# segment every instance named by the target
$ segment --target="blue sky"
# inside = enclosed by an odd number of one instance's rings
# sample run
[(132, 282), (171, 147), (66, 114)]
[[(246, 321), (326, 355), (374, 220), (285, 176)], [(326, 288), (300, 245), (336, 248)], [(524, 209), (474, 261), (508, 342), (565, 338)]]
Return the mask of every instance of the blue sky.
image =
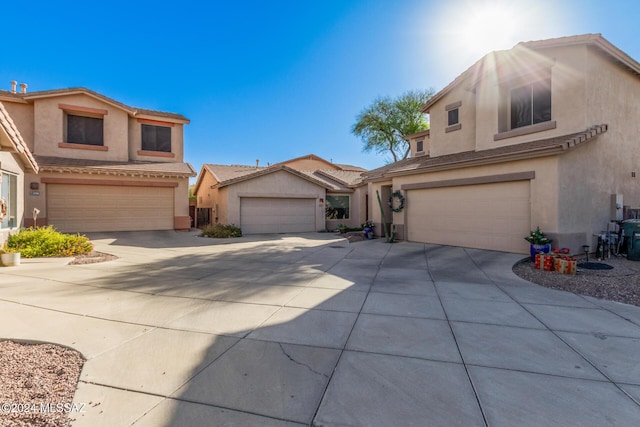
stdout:
[(34, 0), (3, 7), (4, 54), (0, 71), (0, 87), (9, 90), (11, 80), (28, 83), (30, 91), (84, 86), (132, 106), (184, 114), (192, 121), (185, 129), (185, 159), (199, 171), (203, 163), (232, 164), (268, 164), (311, 153), (338, 163), (348, 163), (370, 168), (381, 166), (387, 160), (384, 156), (362, 153), (362, 143), (349, 132), (357, 114), (378, 96), (396, 96), (407, 90), (432, 87), (438, 91), (488, 51), (513, 47), (516, 42), (585, 33), (600, 33), (636, 60), (640, 60), (640, 2), (629, 0), (610, 2), (590, 0), (474, 0), (424, 1), (410, 0), (289, 0), (224, 2), (186, 0), (175, 2), (115, 0), (104, 2)]

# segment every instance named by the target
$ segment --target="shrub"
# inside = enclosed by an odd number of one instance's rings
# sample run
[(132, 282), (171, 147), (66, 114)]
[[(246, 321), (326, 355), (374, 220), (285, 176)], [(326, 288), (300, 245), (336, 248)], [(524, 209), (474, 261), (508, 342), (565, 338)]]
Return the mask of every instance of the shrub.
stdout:
[(16, 252), (20, 252), (22, 257), (27, 258), (42, 257), (71, 256), (90, 253), (93, 249), (93, 245), (86, 236), (78, 234), (74, 235), (60, 233), (51, 226), (23, 229), (17, 234), (9, 236), (7, 243), (7, 248), (12, 251)]
[(219, 224), (214, 224), (206, 227), (202, 230), (201, 235), (203, 237), (224, 238), (237, 237), (242, 237), (242, 232), (240, 228), (232, 224), (231, 225)]

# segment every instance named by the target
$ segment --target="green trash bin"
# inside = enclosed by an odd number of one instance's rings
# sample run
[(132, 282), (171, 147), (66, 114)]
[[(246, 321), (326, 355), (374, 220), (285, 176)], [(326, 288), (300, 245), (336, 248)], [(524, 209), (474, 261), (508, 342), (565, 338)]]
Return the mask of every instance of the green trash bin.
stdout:
[(640, 261), (640, 220), (635, 219), (631, 220), (625, 220), (623, 223), (623, 229), (625, 238), (627, 242), (627, 258), (630, 260)]

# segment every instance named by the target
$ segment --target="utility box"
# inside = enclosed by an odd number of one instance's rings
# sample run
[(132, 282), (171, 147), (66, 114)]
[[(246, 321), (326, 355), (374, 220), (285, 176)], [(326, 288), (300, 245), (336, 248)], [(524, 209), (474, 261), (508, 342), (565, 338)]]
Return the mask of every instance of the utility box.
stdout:
[(635, 219), (633, 220), (627, 220), (623, 222), (623, 228), (625, 239), (627, 243), (627, 258), (630, 260), (640, 261), (640, 220)]

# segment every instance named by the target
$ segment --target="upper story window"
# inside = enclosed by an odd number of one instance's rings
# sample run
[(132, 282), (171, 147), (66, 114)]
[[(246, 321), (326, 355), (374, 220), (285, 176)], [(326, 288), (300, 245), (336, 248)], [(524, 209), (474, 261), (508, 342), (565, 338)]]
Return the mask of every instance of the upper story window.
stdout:
[(91, 117), (68, 114), (66, 116), (66, 143), (100, 146), (104, 146), (104, 126), (102, 118)]
[(424, 141), (422, 140), (416, 142), (416, 152), (423, 152), (424, 150)]
[(459, 110), (460, 109), (457, 108), (450, 110), (447, 112), (448, 118), (448, 126), (452, 126), (458, 124), (459, 122)]
[(459, 116), (459, 110), (461, 106), (461, 101), (459, 101), (454, 103), (446, 105), (445, 109), (447, 113), (447, 126), (445, 129), (446, 133), (454, 131), (461, 129), (460, 117)]
[(147, 151), (171, 152), (171, 127), (160, 126), (145, 124), (141, 124), (142, 134), (142, 150)]
[(510, 119), (511, 129), (514, 129), (539, 123), (551, 121), (551, 93), (550, 80), (544, 80), (515, 88), (510, 90)]

